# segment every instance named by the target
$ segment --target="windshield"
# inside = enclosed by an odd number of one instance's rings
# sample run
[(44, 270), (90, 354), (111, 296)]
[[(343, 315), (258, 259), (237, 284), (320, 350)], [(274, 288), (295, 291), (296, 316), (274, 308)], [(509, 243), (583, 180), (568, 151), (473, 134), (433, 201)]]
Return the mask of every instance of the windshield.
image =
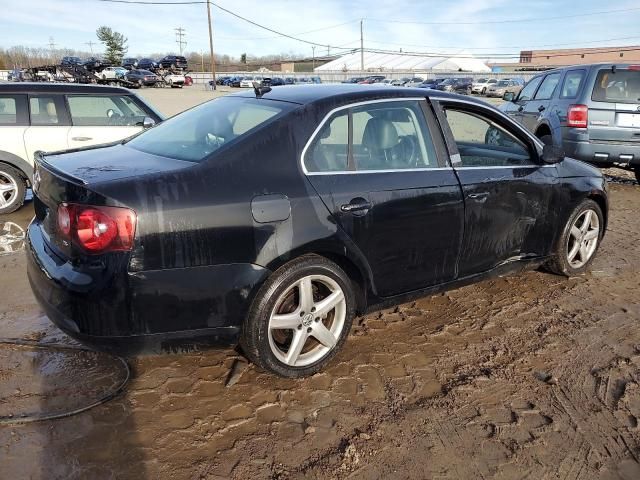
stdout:
[(496, 86), (503, 87), (508, 86), (508, 82), (506, 81), (500, 81), (496, 83)]
[(296, 105), (282, 102), (243, 97), (223, 97), (208, 102), (182, 113), (131, 139), (127, 145), (135, 149), (151, 154), (189, 161), (199, 162), (221, 147), (237, 140), (248, 134), (256, 128), (267, 123), (279, 115), (292, 110)]
[(606, 70), (600, 70), (596, 79), (591, 100), (602, 102), (619, 103), (640, 103), (640, 70), (617, 69), (615, 73), (608, 69)]

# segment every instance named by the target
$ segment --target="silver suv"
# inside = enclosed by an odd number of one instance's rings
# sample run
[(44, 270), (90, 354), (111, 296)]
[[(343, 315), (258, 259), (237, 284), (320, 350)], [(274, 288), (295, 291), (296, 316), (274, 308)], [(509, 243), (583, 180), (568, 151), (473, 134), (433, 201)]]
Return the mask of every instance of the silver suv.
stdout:
[(500, 107), (503, 111), (521, 123), (546, 143), (562, 146), (568, 156), (602, 167), (618, 166), (635, 169), (636, 177), (640, 183), (640, 65), (620, 64), (594, 64), (568, 67), (549, 71), (531, 79), (517, 95), (506, 93), (503, 98), (509, 102)]

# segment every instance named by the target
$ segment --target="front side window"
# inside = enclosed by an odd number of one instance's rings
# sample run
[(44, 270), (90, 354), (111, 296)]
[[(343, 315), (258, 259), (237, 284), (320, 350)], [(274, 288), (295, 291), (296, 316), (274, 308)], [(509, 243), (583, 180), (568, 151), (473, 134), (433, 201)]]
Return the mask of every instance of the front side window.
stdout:
[(295, 108), (294, 104), (270, 100), (241, 97), (222, 97), (203, 104), (171, 118), (126, 142), (128, 146), (146, 153), (189, 161), (200, 162), (220, 148), (240, 140), (258, 128), (272, 121), (277, 117)]
[(559, 82), (560, 78), (560, 73), (554, 73), (556, 74), (551, 74), (545, 77), (542, 83), (535, 96), (535, 100), (547, 100), (551, 98)]
[(83, 96), (68, 96), (67, 100), (72, 121), (74, 126), (133, 126), (142, 124), (147, 114), (130, 98), (122, 95), (105, 96), (101, 96), (81, 95)]
[(531, 100), (534, 94), (542, 79), (542, 77), (537, 77), (532, 79), (529, 83), (526, 84), (520, 93), (518, 97), (518, 101), (526, 101)]
[(16, 99), (12, 97), (0, 97), (0, 125), (17, 125), (17, 108)]
[(585, 70), (574, 70), (572, 71), (568, 71), (565, 76), (560, 95), (560, 98), (576, 98), (578, 94), (583, 80), (585, 76)]
[(29, 98), (31, 125), (56, 125), (60, 123), (59, 114), (54, 97), (39, 96)]
[(363, 171), (398, 170), (422, 168), (432, 168), (438, 166), (434, 147), (419, 102), (414, 101), (373, 103), (341, 110), (328, 119), (311, 142), (305, 153), (304, 161), (307, 172)]
[(447, 108), (445, 112), (447, 120), (461, 158), (462, 167), (508, 167), (533, 165), (529, 151), (526, 145), (503, 127), (481, 114), (475, 112), (460, 110), (453, 108)]

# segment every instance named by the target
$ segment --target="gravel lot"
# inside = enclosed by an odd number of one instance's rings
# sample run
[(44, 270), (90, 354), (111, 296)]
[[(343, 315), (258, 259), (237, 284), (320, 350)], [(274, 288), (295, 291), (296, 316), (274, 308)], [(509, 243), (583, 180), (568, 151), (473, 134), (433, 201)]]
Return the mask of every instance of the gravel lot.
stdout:
[[(357, 319), (346, 347), (326, 371), (304, 380), (281, 380), (257, 370), (232, 349), (136, 358), (130, 361), (133, 376), (124, 394), (87, 412), (63, 419), (22, 425), (0, 426), (0, 478), (66, 479), (157, 478), (188, 479), (252, 478), (449, 479), (493, 478), (500, 479), (640, 479), (640, 329), (640, 226), (637, 220), (640, 207), (640, 187), (623, 174), (611, 186), (611, 213), (609, 229), (590, 273), (570, 280), (535, 270), (470, 286)], [(109, 357), (84, 352), (50, 351), (0, 345), (0, 414), (71, 410), (109, 389), (121, 379), (122, 368)], [(14, 254), (0, 255), (0, 337), (71, 344), (68, 338), (49, 323), (38, 308), (28, 285), (18, 231), (12, 226)], [(197, 88), (178, 90), (147, 89), (140, 92), (168, 116), (212, 97), (212, 93)], [(0, 217), (0, 233), (8, 223), (24, 228), (33, 214), (30, 202), (20, 212)]]

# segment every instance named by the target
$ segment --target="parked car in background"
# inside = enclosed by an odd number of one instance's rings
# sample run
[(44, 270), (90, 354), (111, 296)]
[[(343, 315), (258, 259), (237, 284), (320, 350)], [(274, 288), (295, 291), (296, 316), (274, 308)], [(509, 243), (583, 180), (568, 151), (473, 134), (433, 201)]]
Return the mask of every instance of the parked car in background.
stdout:
[(138, 65), (138, 59), (136, 58), (124, 58), (121, 64), (121, 66), (127, 69), (132, 69), (137, 67)]
[(129, 70), (123, 67), (106, 67), (98, 74), (103, 80), (118, 79), (123, 79)]
[(349, 77), (351, 78), (342, 81), (341, 83), (348, 83), (355, 84), (359, 83), (365, 79), (365, 77)]
[(484, 95), (489, 87), (497, 83), (499, 81), (494, 78), (480, 78), (472, 83), (472, 90), (471, 88), (472, 93), (480, 94)]
[(216, 78), (216, 84), (219, 85), (226, 85), (226, 82), (232, 78), (231, 76), (222, 76)]
[(271, 79), (270, 86), (281, 86), (285, 85), (285, 81), (283, 78), (279, 77), (272, 77)]
[(153, 71), (158, 67), (158, 63), (152, 59), (150, 58), (143, 58), (139, 60), (136, 68), (142, 70), (146, 70)]
[[(34, 217), (27, 231), (27, 272), (35, 297), (50, 320), (82, 343), (129, 351), (142, 347), (177, 351), (183, 345), (203, 344), (205, 339), (240, 343), (242, 350), (259, 367), (285, 377), (310, 376), (326, 366), (346, 342), (355, 316), (475, 282), (542, 265), (559, 275), (572, 276), (585, 272), (595, 256), (607, 225), (607, 187), (601, 171), (563, 156), (557, 147), (545, 145), (515, 122), (485, 102), (425, 90), (339, 85), (313, 85), (254, 94), (253, 90), (217, 98), (175, 116), (136, 137), (107, 147), (36, 156), (38, 181), (34, 189)], [(504, 145), (487, 144), (485, 132), (497, 125)]]
[(103, 59), (95, 57), (90, 57), (81, 64), (88, 70), (94, 72), (101, 70), (111, 65), (110, 63)]
[(295, 77), (286, 77), (285, 80), (285, 84), (288, 85), (293, 85), (297, 83), (297, 81)]
[(168, 86), (172, 88), (182, 88), (185, 83), (185, 76), (181, 74), (175, 73), (167, 73), (162, 77)]
[(187, 59), (183, 56), (169, 55), (163, 58), (158, 62), (157, 62), (159, 66), (163, 68), (180, 69), (187, 69), (188, 67)]
[(236, 76), (229, 80), (228, 85), (235, 88), (239, 88), (241, 86), (241, 82), (247, 77), (240, 76)]
[(626, 64), (606, 64), (602, 63), (568, 67), (545, 72), (531, 79), (517, 95), (508, 93), (504, 97), (508, 102), (501, 107), (502, 111), (522, 124), (545, 143), (563, 147), (568, 156), (602, 167), (608, 167), (616, 165), (634, 169), (636, 177), (640, 183), (640, 65)]
[(392, 86), (403, 86), (412, 79), (409, 77), (405, 77), (398, 79), (394, 79), (389, 82)]
[(321, 77), (317, 76), (312, 76), (314, 77), (310, 77), (311, 82), (315, 84), (322, 84), (322, 82)]
[(424, 79), (421, 77), (415, 77), (408, 79), (404, 84), (404, 86), (409, 87), (416, 87), (424, 82)]
[(103, 86), (62, 83), (23, 82), (0, 84), (0, 214), (10, 213), (21, 207), (24, 201), (26, 189), (33, 185), (33, 158), (36, 151), (50, 152), (107, 143), (123, 139), (141, 131), (145, 122), (160, 122), (163, 117), (142, 99), (127, 89)]
[(159, 77), (152, 72), (147, 70), (139, 69), (134, 69), (127, 72), (125, 76), (125, 79), (130, 82), (137, 84), (138, 87), (149, 86), (153, 86), (159, 81)]
[(382, 82), (386, 77), (381, 75), (373, 75), (367, 77), (363, 80), (357, 83), (362, 84), (373, 84)]
[(471, 94), (471, 88), (473, 80), (471, 77), (460, 77), (456, 78), (448, 78), (430, 88), (455, 93)]
[(419, 88), (435, 89), (436, 86), (445, 80), (446, 79), (427, 79), (419, 84), (415, 86)]
[(488, 97), (503, 97), (506, 92), (516, 94), (522, 90), (522, 86), (517, 81), (513, 80), (500, 80), (494, 84), (490, 85), (487, 89), (485, 95)]
[(82, 64), (82, 60), (79, 57), (75, 56), (64, 56), (61, 61), (61, 65), (66, 66), (77, 66)]
[(254, 76), (248, 76), (243, 78), (240, 82), (239, 87), (242, 88), (253, 88), (253, 83), (256, 82), (260, 84), (262, 84), (263, 78), (263, 76), (256, 75)]

